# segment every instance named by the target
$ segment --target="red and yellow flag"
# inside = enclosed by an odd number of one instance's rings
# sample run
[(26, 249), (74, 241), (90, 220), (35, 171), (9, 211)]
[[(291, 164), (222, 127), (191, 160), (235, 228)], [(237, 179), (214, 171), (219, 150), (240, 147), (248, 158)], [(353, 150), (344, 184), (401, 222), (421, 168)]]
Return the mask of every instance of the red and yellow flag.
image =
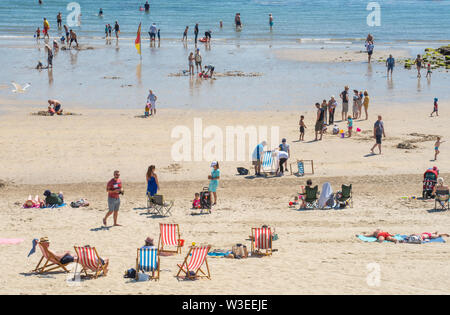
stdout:
[(135, 42), (135, 46), (139, 54), (141, 55), (141, 23), (140, 23), (138, 28), (137, 35)]

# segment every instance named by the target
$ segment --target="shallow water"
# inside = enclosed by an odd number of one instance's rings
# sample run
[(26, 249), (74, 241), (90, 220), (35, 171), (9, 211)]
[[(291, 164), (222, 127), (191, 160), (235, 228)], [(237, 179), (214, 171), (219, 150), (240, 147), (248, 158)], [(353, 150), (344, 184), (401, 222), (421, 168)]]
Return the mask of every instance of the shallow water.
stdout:
[[(218, 72), (237, 70), (247, 73), (256, 72), (263, 74), (259, 77), (219, 77), (215, 80), (204, 80), (187, 76), (173, 77), (168, 75), (187, 68), (187, 54), (196, 48), (190, 43), (185, 47), (181, 42), (162, 42), (161, 47), (150, 48), (148, 42), (143, 43), (142, 58), (141, 62), (132, 41), (113, 41), (106, 46), (105, 41), (91, 40), (87, 45), (94, 46), (94, 50), (74, 51), (60, 51), (55, 55), (53, 71), (33, 69), (39, 59), (46, 65), (46, 56), (42, 40), (40, 44), (31, 39), (0, 40), (0, 53), (5, 61), (0, 74), (0, 84), (8, 84), (13, 81), (23, 84), (28, 82), (32, 85), (25, 94), (13, 94), (10, 89), (0, 89), (0, 98), (5, 99), (40, 101), (52, 98), (58, 99), (64, 104), (100, 108), (144, 108), (148, 88), (152, 88), (159, 98), (158, 107), (214, 109), (233, 109), (256, 110), (260, 109), (303, 110), (310, 109), (314, 103), (340, 93), (344, 85), (349, 85), (351, 89), (368, 90), (373, 101), (387, 105), (406, 101), (414, 103), (421, 102), (431, 107), (433, 97), (447, 100), (450, 96), (450, 73), (440, 70), (434, 72), (431, 80), (426, 80), (424, 71), (422, 79), (417, 79), (415, 70), (406, 70), (399, 66), (394, 70), (394, 80), (387, 80), (384, 65), (377, 63), (369, 65), (365, 62), (345, 63), (310, 63), (278, 60), (273, 51), (277, 49), (299, 47), (299, 44), (246, 44), (244, 40), (239, 44), (213, 43), (210, 50), (206, 50), (204, 45), (200, 45), (204, 64), (213, 64)], [(424, 47), (413, 47), (419, 50)], [(357, 46), (350, 48), (357, 50)]]

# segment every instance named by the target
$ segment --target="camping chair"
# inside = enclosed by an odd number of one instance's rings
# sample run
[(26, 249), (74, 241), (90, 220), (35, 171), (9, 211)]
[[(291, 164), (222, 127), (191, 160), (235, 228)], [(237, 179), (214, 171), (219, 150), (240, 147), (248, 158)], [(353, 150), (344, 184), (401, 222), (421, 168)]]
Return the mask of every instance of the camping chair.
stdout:
[[(40, 274), (46, 273), (60, 268), (64, 270), (64, 272), (70, 273), (68, 272), (70, 272), (66, 267), (69, 263), (65, 264), (61, 264), (52, 252), (49, 250), (39, 242), (38, 245), (42, 253), (42, 256), (34, 270), (31, 272), (36, 272)], [(41, 268), (40, 266), (41, 264), (44, 260), (45, 258), (45, 262)]]
[(439, 206), (439, 210), (449, 210), (450, 208), (450, 194), (449, 190), (443, 190), (439, 191), (436, 191), (435, 202), (435, 210), (438, 210), (438, 204)]
[[(272, 235), (271, 228), (269, 227), (263, 227), (259, 228), (252, 228), (251, 249), (252, 255), (263, 255), (268, 256), (272, 255)], [(265, 249), (265, 253), (261, 252)]]
[(164, 201), (164, 199), (163, 195), (154, 195), (153, 197), (149, 195), (146, 196), (148, 196), (147, 203), (148, 212), (150, 215), (150, 209), (155, 209), (153, 210), (155, 211), (151, 213), (157, 214), (162, 216), (166, 216), (171, 215), (171, 209), (174, 205), (174, 201)]
[[(83, 267), (79, 273), (84, 272), (86, 276), (93, 276), (96, 280), (102, 271), (105, 276), (107, 272), (108, 263), (102, 262), (98, 253), (94, 247), (85, 246), (85, 247), (74, 246), (75, 251), (78, 257), (78, 263)], [(88, 270), (92, 271), (93, 275), (88, 274)]]
[(270, 174), (274, 174), (277, 172), (278, 166), (277, 160), (273, 155), (273, 151), (264, 151), (263, 156), (262, 164), (261, 166), (261, 170), (265, 175)]
[[(178, 224), (168, 224), (160, 223), (160, 235), (158, 243), (158, 252), (177, 253), (181, 253), (180, 233)], [(176, 246), (176, 250), (168, 250), (164, 249), (164, 246)]]
[[(178, 264), (179, 270), (176, 276), (178, 278), (180, 277), (180, 273), (183, 272), (186, 278), (193, 280), (197, 278), (206, 278), (210, 279), (210, 273), (208, 264), (207, 259), (207, 255), (211, 247), (212, 246), (208, 245), (199, 247), (191, 246), (189, 251), (186, 256), (182, 265)], [(205, 273), (201, 268), (205, 262), (207, 272)], [(199, 275), (199, 271), (201, 274), (203, 275)], [(188, 263), (188, 258), (190, 259)]]
[(160, 258), (156, 246), (151, 248), (143, 248), (137, 249), (136, 268), (136, 280), (138, 280), (140, 271), (145, 272), (151, 272), (150, 280), (159, 280), (160, 268)]
[(342, 187), (342, 191), (341, 189), (342, 196), (339, 198), (337, 198), (337, 201), (341, 204), (349, 203), (347, 204), (350, 205), (348, 206), (353, 207), (352, 190), (352, 184), (348, 185), (344, 185), (343, 183)]
[(311, 188), (307, 186), (305, 188), (305, 194), (304, 199), (307, 210), (309, 208), (313, 209), (318, 207), (318, 197), (317, 199), (318, 191), (318, 186), (316, 185), (315, 187)]

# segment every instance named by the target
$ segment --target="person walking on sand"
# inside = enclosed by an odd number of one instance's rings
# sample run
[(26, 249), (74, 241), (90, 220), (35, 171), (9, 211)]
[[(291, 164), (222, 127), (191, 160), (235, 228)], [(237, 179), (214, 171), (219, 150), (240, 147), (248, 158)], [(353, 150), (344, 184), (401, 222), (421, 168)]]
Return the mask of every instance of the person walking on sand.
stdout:
[(211, 171), (211, 175), (207, 176), (210, 181), (209, 185), (208, 190), (213, 193), (214, 201), (212, 204), (212, 205), (216, 205), (217, 201), (217, 196), (218, 180), (220, 179), (220, 175), (219, 164), (216, 160), (211, 163), (211, 167), (214, 169)]
[(255, 176), (261, 176), (261, 166), (263, 157), (264, 149), (264, 148), (267, 144), (267, 143), (264, 139), (264, 141), (257, 145), (252, 154), (252, 164), (254, 165), (255, 169)]
[(378, 145), (379, 150), (379, 154), (381, 154), (381, 151), (382, 137), (386, 138), (385, 133), (384, 124), (382, 120), (382, 116), (380, 115), (378, 115), (378, 120), (375, 122), (373, 131), (374, 133), (374, 138), (376, 139), (376, 143), (374, 145), (371, 149), (371, 153), (375, 155), (374, 150)]
[(342, 121), (344, 121), (346, 116), (347, 116), (348, 112), (348, 107), (349, 97), (348, 93), (349, 87), (347, 86), (345, 86), (345, 88), (343, 92), (341, 92), (340, 96), (342, 100)]
[(156, 115), (156, 105), (157, 97), (150, 88), (149, 93), (149, 94), (147, 98), (147, 103), (150, 104), (150, 115)]
[(364, 97), (363, 104), (365, 112), (365, 120), (368, 120), (368, 113), (369, 101), (370, 99), (367, 91), (364, 91)]
[(435, 112), (437, 117), (438, 115), (439, 117), (438, 113), (438, 98), (434, 98), (433, 111), (430, 115), (431, 118)]
[(437, 139), (435, 143), (434, 148), (435, 152), (434, 161), (438, 160), (437, 159), (438, 154), (440, 153), (439, 148), (441, 144), (442, 143), (446, 141), (441, 141), (441, 138), (439, 137), (437, 137)]
[(151, 164), (148, 168), (146, 175), (147, 189), (147, 194), (150, 198), (157, 194), (158, 189), (160, 189), (158, 178), (156, 173), (155, 172), (155, 166)]
[(395, 60), (392, 55), (391, 53), (386, 61), (387, 73), (387, 77), (389, 77), (389, 72), (390, 74), (392, 79), (392, 75), (395, 64)]
[[(315, 141), (322, 140), (323, 130), (324, 111), (324, 110), (319, 103), (316, 103), (315, 105), (317, 109), (316, 121), (315, 126)], [(318, 135), (320, 132), (320, 139), (318, 139)]]
[(106, 227), (108, 217), (113, 214), (114, 226), (121, 226), (117, 222), (119, 207), (120, 209), (120, 194), (123, 194), (124, 191), (122, 186), (122, 182), (120, 178), (120, 173), (117, 169), (114, 173), (114, 177), (107, 183), (106, 191), (108, 192), (108, 205), (109, 211), (103, 219), (103, 223)]
[(418, 73), (417, 77), (421, 78), (421, 72), (420, 72), (422, 67), (422, 63), (423, 61), (420, 54), (418, 54), (416, 60), (415, 58), (415, 62)]
[(43, 38), (47, 37), (49, 40), (49, 36), (48, 32), (50, 28), (49, 22), (48, 21), (45, 17), (43, 20)]

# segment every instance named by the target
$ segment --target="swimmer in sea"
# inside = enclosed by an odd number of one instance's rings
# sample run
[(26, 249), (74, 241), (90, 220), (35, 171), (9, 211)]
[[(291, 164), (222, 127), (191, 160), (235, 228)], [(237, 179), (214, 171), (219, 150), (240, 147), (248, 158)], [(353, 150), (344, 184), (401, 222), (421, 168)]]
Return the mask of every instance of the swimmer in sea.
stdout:
[(103, 16), (103, 11), (101, 7), (99, 10), (98, 16), (101, 17)]
[(269, 14), (269, 24), (271, 30), (272, 28), (274, 23), (272, 14)]

